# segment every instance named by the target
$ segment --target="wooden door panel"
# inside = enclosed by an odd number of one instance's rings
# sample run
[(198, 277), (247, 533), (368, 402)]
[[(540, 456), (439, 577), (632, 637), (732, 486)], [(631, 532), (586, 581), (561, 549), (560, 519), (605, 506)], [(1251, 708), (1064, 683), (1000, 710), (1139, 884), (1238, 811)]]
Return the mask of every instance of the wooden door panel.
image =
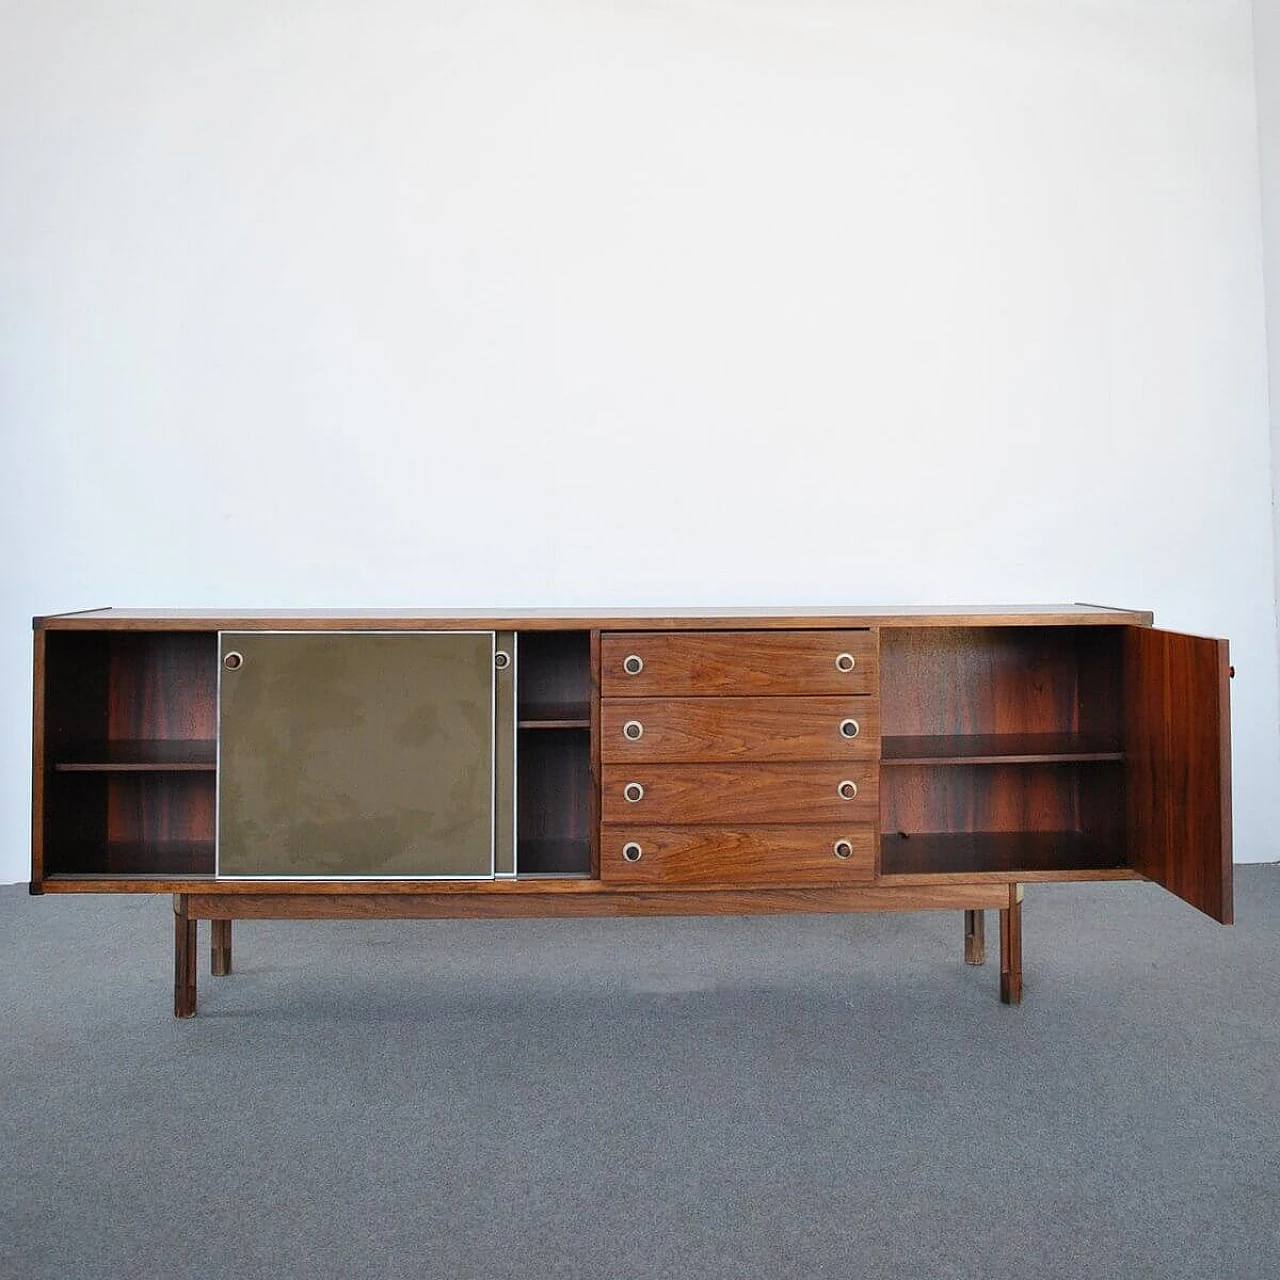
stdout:
[(1136, 870), (1222, 923), (1233, 922), (1230, 762), (1229, 668), (1228, 642), (1137, 627), (1126, 628), (1125, 660), (1128, 839), (1131, 863)]

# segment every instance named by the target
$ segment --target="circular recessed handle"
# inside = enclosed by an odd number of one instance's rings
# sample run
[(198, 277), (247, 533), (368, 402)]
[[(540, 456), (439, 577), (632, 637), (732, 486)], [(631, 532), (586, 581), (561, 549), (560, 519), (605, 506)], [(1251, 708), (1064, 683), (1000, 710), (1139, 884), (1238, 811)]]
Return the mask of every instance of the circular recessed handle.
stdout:
[(629, 654), (623, 661), (623, 671), (632, 676), (638, 674), (643, 670), (644, 664), (643, 660), (638, 654)]
[(622, 848), (622, 856), (624, 860), (630, 863), (638, 862), (642, 858), (643, 852), (642, 847), (639, 843), (632, 841), (624, 844)]
[(624, 737), (631, 741), (637, 741), (643, 736), (643, 727), (642, 723), (636, 720), (630, 720), (625, 723), (622, 730)]
[(854, 781), (846, 779), (839, 783), (837, 789), (840, 798), (846, 800), (853, 800), (858, 795), (858, 789), (857, 785)]
[(841, 736), (847, 739), (854, 739), (860, 734), (860, 726), (856, 719), (849, 718), (844, 720), (840, 724), (840, 732)]
[(847, 839), (839, 839), (833, 843), (833, 852), (836, 857), (843, 860), (847, 860), (852, 856), (853, 848), (851, 841)]
[(238, 670), (243, 666), (244, 660), (242, 653), (233, 650), (226, 653), (223, 658), (223, 664), (226, 669), (232, 671)]
[(852, 672), (856, 666), (856, 659), (851, 653), (843, 652), (836, 656), (835, 661), (835, 665), (838, 670), (845, 673)]
[(506, 670), (511, 664), (511, 656), (506, 650), (497, 650), (495, 654), (495, 668), (498, 670)]
[(624, 786), (623, 793), (625, 800), (632, 803), (640, 802), (644, 795), (644, 788), (642, 784), (638, 782), (629, 782)]

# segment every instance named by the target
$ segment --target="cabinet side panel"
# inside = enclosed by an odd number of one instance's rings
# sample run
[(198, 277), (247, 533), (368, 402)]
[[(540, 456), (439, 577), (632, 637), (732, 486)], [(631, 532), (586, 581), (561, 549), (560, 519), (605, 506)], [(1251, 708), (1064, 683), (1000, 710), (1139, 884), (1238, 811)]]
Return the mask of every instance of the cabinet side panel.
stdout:
[(1125, 692), (1128, 770), (1127, 826), (1132, 865), (1143, 874), (1223, 924), (1233, 920), (1230, 777), (1228, 642), (1133, 627), (1126, 629)]
[(590, 632), (590, 748), (590, 794), (589, 827), (591, 844), (590, 873), (593, 878), (601, 876), (602, 843), (600, 809), (601, 761), (602, 751), (601, 632), (597, 629)]
[(32, 835), (30, 889), (34, 893), (40, 892), (44, 873), (44, 805), (46, 764), (45, 737), (45, 664), (46, 636), (44, 630), (35, 630), (34, 635), (33, 668), (32, 766)]

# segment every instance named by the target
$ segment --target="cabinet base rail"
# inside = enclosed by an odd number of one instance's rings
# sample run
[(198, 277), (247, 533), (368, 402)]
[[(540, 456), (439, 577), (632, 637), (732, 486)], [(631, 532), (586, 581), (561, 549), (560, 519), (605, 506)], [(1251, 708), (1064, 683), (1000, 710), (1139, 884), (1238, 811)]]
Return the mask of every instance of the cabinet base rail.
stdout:
[(1006, 1004), (1020, 1004), (1022, 993), (1021, 885), (984, 884), (904, 888), (867, 886), (855, 889), (723, 891), (554, 895), (535, 892), (474, 897), (432, 894), (199, 894), (174, 894), (174, 1013), (179, 1018), (193, 1017), (197, 1010), (197, 921), (211, 921), (211, 973), (218, 977), (232, 972), (232, 920), (237, 919), (401, 919), (788, 914), (793, 913), (849, 913), (883, 911), (962, 910), (965, 922), (965, 960), (980, 965), (985, 959), (983, 924), (986, 908), (1000, 911), (1001, 999)]

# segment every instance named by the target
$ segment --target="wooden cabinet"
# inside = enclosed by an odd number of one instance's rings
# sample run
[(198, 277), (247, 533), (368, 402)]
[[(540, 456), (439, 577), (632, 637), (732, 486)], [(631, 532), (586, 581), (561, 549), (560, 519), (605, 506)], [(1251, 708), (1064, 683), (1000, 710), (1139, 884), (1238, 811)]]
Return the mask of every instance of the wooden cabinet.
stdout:
[(107, 610), (37, 619), (32, 892), (167, 892), (175, 894), (176, 1012), (194, 1012), (194, 971), (189, 954), (197, 918), (217, 920), (215, 969), (230, 968), (229, 920), (240, 917), (601, 915), (948, 909), (967, 912), (967, 957), (980, 958), (982, 911), (1001, 911), (1003, 997), (1019, 998), (1022, 886), (1062, 879), (1151, 879), (1220, 922), (1232, 915), (1227, 642), (1155, 631), (1149, 615), (1085, 605), (1033, 610), (823, 610), (556, 616), (533, 612), (467, 616), (427, 612), (182, 614)]

